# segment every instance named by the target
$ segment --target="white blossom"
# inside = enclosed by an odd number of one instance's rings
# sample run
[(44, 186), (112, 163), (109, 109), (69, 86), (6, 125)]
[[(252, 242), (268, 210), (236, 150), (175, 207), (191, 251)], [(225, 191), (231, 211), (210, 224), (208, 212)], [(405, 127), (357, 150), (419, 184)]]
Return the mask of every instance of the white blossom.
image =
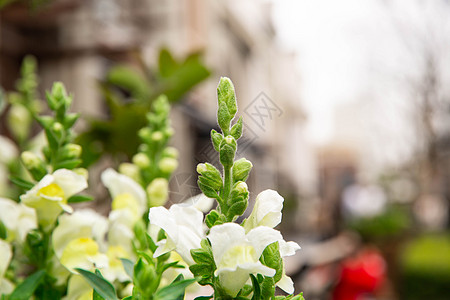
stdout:
[(257, 227), (251, 230), (246, 234), (244, 228), (234, 223), (227, 223), (212, 227), (208, 238), (211, 243), (214, 258), (217, 268), (215, 275), (219, 277), (220, 284), (229, 295), (235, 297), (247, 281), (250, 274), (260, 274), (271, 277), (275, 275), (276, 271), (262, 264), (259, 260), (264, 250), (268, 245), (283, 238), (279, 232), (271, 228), (264, 226)]
[(149, 219), (151, 225), (155, 225), (164, 230), (168, 238), (157, 242), (158, 247), (154, 254), (155, 258), (170, 251), (174, 250), (182, 257), (184, 261), (190, 265), (194, 263), (189, 250), (200, 248), (200, 243), (203, 237), (204, 239), (203, 218), (203, 213), (194, 207), (192, 206), (174, 205), (171, 206), (169, 210), (163, 207), (156, 207), (150, 208)]

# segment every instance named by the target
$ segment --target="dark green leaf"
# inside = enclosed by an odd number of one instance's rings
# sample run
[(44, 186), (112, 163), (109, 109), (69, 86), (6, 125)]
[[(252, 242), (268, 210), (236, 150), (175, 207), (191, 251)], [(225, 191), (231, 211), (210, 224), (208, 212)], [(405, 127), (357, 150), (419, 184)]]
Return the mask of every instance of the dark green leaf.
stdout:
[(17, 286), (13, 292), (10, 297), (10, 300), (29, 300), (32, 296), (34, 292), (39, 285), (41, 283), (45, 276), (45, 270), (40, 270), (25, 279), (22, 283)]
[(102, 277), (94, 273), (78, 268), (74, 269), (81, 274), (86, 280), (94, 289), (101, 296), (106, 300), (118, 300), (114, 286), (109, 282)]
[(73, 195), (68, 199), (68, 203), (75, 203), (91, 201), (93, 200), (93, 198), (92, 196), (82, 195)]
[(9, 178), (11, 182), (18, 186), (19, 187), (23, 188), (24, 190), (28, 190), (32, 189), (34, 185), (33, 183), (20, 178), (15, 176), (10, 176)]
[(156, 300), (160, 300), (177, 299), (182, 296), (184, 296), (185, 291), (186, 287), (198, 280), (194, 279), (185, 279), (183, 280), (175, 281), (171, 283), (171, 284), (160, 289), (155, 293), (154, 298)]
[(82, 160), (80, 159), (71, 159), (67, 160), (61, 161), (57, 163), (56, 162), (55, 169), (64, 169), (62, 168), (69, 169), (73, 169), (78, 166), (82, 163)]
[(261, 294), (260, 285), (256, 277), (252, 274), (250, 274), (251, 279), (253, 287), (253, 295), (252, 300), (262, 300), (261, 298)]
[(128, 276), (129, 275), (132, 280), (133, 278), (134, 268), (134, 264), (131, 260), (124, 258), (122, 258), (120, 259), (124, 268), (124, 269)]

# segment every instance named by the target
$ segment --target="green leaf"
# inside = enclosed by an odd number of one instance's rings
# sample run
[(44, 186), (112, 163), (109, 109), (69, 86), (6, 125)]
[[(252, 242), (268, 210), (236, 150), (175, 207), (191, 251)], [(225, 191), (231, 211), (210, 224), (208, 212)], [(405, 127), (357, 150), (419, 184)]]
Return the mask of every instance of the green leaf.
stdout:
[(80, 159), (71, 159), (67, 160), (64, 160), (56, 163), (55, 167), (55, 171), (57, 169), (64, 169), (62, 168), (69, 169), (73, 169), (78, 166), (82, 163), (82, 160)]
[(27, 300), (31, 298), (34, 292), (39, 285), (43, 280), (45, 276), (45, 270), (40, 270), (25, 279), (22, 283), (17, 286), (11, 295), (9, 299), (12, 300)]
[(251, 279), (253, 287), (253, 297), (250, 299), (255, 300), (262, 300), (261, 298), (261, 294), (260, 285), (256, 277), (252, 274), (250, 274)]
[(275, 283), (273, 278), (271, 277), (264, 277), (264, 278), (261, 284), (261, 295), (262, 299), (272, 299), (273, 296), (274, 298), (275, 288)]
[(179, 299), (181, 297), (184, 297), (184, 295), (186, 287), (193, 283), (197, 281), (196, 279), (189, 279), (177, 280), (178, 278), (175, 280), (169, 285), (162, 288), (157, 291), (154, 296), (154, 299), (157, 300)]
[(102, 277), (94, 273), (78, 268), (74, 269), (81, 274), (97, 293), (106, 300), (118, 300), (114, 286), (108, 281), (106, 280)]
[(20, 178), (15, 176), (10, 176), (9, 179), (10, 181), (19, 187), (24, 189), (25, 190), (29, 190), (33, 188), (34, 186), (34, 184), (33, 183)]
[(216, 151), (219, 151), (221, 142), (222, 142), (223, 138), (224, 138), (222, 134), (218, 133), (216, 130), (212, 129), (211, 132), (211, 139), (213, 143), (213, 145)]
[(99, 295), (94, 289), (93, 294), (93, 300), (105, 300), (101, 295), (100, 297), (100, 293)]
[(134, 264), (131, 260), (124, 258), (120, 258), (121, 261), (125, 271), (130, 278), (133, 279), (134, 268)]
[(3, 222), (0, 219), (0, 239), (1, 239), (5, 240), (7, 237), (7, 229)]
[(94, 200), (92, 196), (82, 195), (73, 195), (68, 200), (67, 199), (68, 203), (73, 203), (86, 202)]
[(205, 300), (212, 299), (213, 297), (213, 295), (209, 296), (200, 296), (195, 298), (194, 300)]
[(275, 283), (279, 281), (281, 279), (283, 271), (283, 263), (279, 250), (279, 244), (278, 242), (274, 242), (265, 248), (261, 257), (261, 262), (265, 265), (272, 269), (276, 270), (276, 274), (272, 277)]
[(233, 125), (231, 129), (230, 134), (231, 135), (237, 140), (242, 136), (243, 130), (243, 119), (241, 116), (236, 123), (237, 124)]

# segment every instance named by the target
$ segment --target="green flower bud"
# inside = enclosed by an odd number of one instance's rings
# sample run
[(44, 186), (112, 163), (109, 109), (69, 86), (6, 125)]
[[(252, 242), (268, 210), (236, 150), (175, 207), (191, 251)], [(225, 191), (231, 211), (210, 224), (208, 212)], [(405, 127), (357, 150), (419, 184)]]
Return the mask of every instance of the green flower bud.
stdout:
[(22, 141), (27, 138), (30, 130), (31, 120), (32, 122), (32, 117), (27, 109), (23, 105), (17, 104), (13, 104), (9, 110), (8, 119), (8, 124), (10, 129), (13, 134), (18, 140)]
[(38, 181), (44, 177), (47, 173), (44, 163), (37, 155), (29, 151), (26, 151), (21, 154), (21, 159), (23, 163), (26, 168), (30, 173), (34, 179)]
[(51, 130), (54, 135), (54, 137), (58, 140), (59, 140), (63, 137), (64, 133), (64, 128), (62, 124), (58, 122), (56, 122), (51, 126)]
[(173, 172), (178, 166), (178, 162), (176, 159), (168, 157), (164, 157), (166, 158), (162, 158), (159, 163), (158, 166), (163, 173), (169, 174)]
[(173, 147), (166, 147), (163, 152), (163, 156), (172, 158), (177, 159), (179, 155), (179, 153), (177, 149)]
[(145, 127), (145, 128), (140, 129), (138, 132), (139, 137), (144, 141), (147, 142), (151, 141), (151, 139), (152, 133), (150, 128)]
[(152, 133), (151, 138), (153, 141), (157, 142), (161, 141), (164, 137), (163, 133), (159, 131), (156, 131)]
[(138, 153), (133, 156), (132, 160), (135, 165), (142, 169), (148, 168), (150, 165), (150, 160), (148, 156), (143, 153)]
[(21, 155), (21, 157), (22, 161), (27, 169), (32, 169), (40, 167), (40, 166), (42, 163), (41, 159), (35, 154), (32, 152), (28, 151), (24, 151)]
[(63, 157), (68, 159), (73, 158), (79, 158), (82, 152), (82, 148), (80, 145), (69, 143), (64, 146), (62, 150), (62, 155)]
[(120, 173), (129, 177), (133, 179), (137, 182), (141, 181), (140, 180), (140, 171), (138, 166), (134, 164), (130, 163), (123, 163), (119, 165), (119, 173)]
[(242, 158), (234, 162), (232, 171), (233, 181), (233, 182), (242, 181), (246, 181), (248, 177), (253, 166), (251, 162), (244, 158)]
[(72, 170), (74, 172), (79, 175), (83, 176), (87, 181), (89, 177), (89, 175), (88, 170), (84, 168), (76, 168)]
[(224, 139), (223, 135), (219, 133), (213, 129), (211, 132), (211, 139), (213, 143), (213, 145), (216, 151), (219, 151), (220, 147), (220, 145), (223, 139)]
[(140, 290), (144, 299), (149, 299), (152, 294), (156, 290), (158, 281), (157, 278), (157, 274), (154, 266), (146, 263), (141, 257), (134, 268), (134, 282), (138, 290)]
[(146, 190), (149, 199), (149, 203), (150, 207), (161, 206), (165, 204), (168, 199), (168, 182), (166, 179), (162, 178), (156, 178), (148, 185)]
[(235, 139), (231, 136), (227, 136), (222, 142), (220, 146), (219, 155), (220, 153), (220, 161), (225, 168), (229, 168), (233, 165), (234, 159), (235, 154), (237, 146)]
[(64, 86), (61, 82), (55, 82), (53, 85), (51, 93), (47, 92), (46, 97), (47, 95), (47, 101), (50, 108), (55, 111), (59, 109), (64, 106), (65, 108), (69, 107), (72, 101), (72, 98), (68, 96)]
[(171, 127), (167, 128), (164, 132), (165, 136), (169, 138), (169, 137), (173, 136), (174, 132), (173, 128), (169, 128)]
[(248, 187), (246, 183), (244, 182), (240, 182), (236, 185), (235, 189), (238, 193), (242, 195), (243, 194), (248, 194)]
[(218, 191), (222, 187), (223, 183), (221, 175), (219, 171), (212, 165), (208, 163), (202, 163), (197, 165), (197, 172), (202, 176), (198, 178), (200, 182), (204, 185), (211, 187), (213, 190)]

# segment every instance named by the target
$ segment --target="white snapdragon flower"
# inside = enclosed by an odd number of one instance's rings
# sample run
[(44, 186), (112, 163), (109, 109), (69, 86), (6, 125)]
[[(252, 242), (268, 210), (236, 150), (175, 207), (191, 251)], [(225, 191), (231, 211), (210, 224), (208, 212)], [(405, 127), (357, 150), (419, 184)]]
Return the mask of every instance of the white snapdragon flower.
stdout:
[(74, 211), (67, 203), (68, 198), (77, 193), (87, 188), (87, 181), (84, 177), (72, 171), (65, 169), (60, 169), (51, 174), (47, 175), (29, 191), (20, 197), (21, 201), (26, 205), (35, 209), (37, 213), (39, 224), (45, 227), (51, 226), (56, 220), (58, 216), (63, 210), (70, 213)]
[[(286, 241), (282, 239), (278, 241), (279, 243), (279, 247), (280, 255), (282, 258), (286, 256), (290, 256), (294, 255), (297, 251), (301, 249), (299, 245), (296, 243), (292, 241), (286, 242)], [(283, 271), (281, 279), (275, 284), (284, 291), (289, 294), (293, 294), (294, 292), (294, 284), (292, 280), (289, 276), (287, 276), (285, 272), (284, 261), (283, 262)]]
[(260, 274), (271, 277), (275, 275), (276, 271), (262, 264), (259, 260), (264, 250), (268, 245), (283, 238), (279, 232), (271, 228), (263, 226), (258, 227), (251, 230), (246, 234), (244, 228), (234, 223), (226, 223), (212, 227), (210, 233), (207, 237), (211, 243), (214, 258), (217, 268), (215, 275), (219, 277), (220, 284), (229, 295), (235, 297), (248, 280), (250, 274)]
[(246, 232), (249, 232), (250, 230), (259, 226), (266, 226), (272, 228), (276, 226), (281, 222), (282, 216), (282, 211), (284, 199), (276, 191), (268, 189), (262, 192), (257, 196), (255, 204), (251, 214), (245, 222), (244, 225)]
[(10, 294), (13, 290), (14, 288), (11, 282), (4, 278), (4, 275), (8, 267), (12, 257), (12, 250), (10, 244), (2, 240), (0, 240), (0, 295), (5, 294)]
[(102, 182), (108, 189), (113, 200), (112, 203), (112, 210), (129, 210), (133, 216), (133, 221), (137, 220), (144, 214), (147, 207), (147, 200), (146, 193), (140, 185), (128, 176), (120, 174), (111, 168), (109, 168), (102, 173), (101, 178)]
[(0, 135), (0, 164), (7, 164), (11, 162), (13, 160), (17, 158), (18, 154), (18, 150), (16, 146), (10, 139)]
[(52, 242), (55, 253), (62, 265), (72, 272), (74, 272), (74, 268), (92, 269), (94, 265), (98, 267), (103, 267), (107, 266), (108, 262), (107, 256), (100, 252), (100, 247), (104, 247), (104, 237), (108, 226), (106, 218), (91, 210), (82, 210), (74, 212), (72, 215), (64, 215), (60, 216), (58, 225), (53, 232)]
[[(284, 199), (278, 192), (269, 189), (262, 192), (257, 196), (255, 205), (248, 219), (245, 220), (244, 226), (246, 233), (259, 226), (265, 226), (273, 228), (281, 222), (282, 216), (282, 211)], [(296, 243), (291, 241), (287, 242), (282, 238), (278, 240), (279, 244), (280, 254), (281, 257), (294, 255), (296, 251), (300, 249), (300, 246)], [(294, 286), (291, 278), (286, 275), (284, 265), (283, 268), (283, 274), (281, 279), (275, 284), (291, 295), (294, 291)]]
[(163, 207), (154, 207), (150, 209), (149, 218), (151, 225), (155, 225), (164, 230), (168, 238), (157, 242), (158, 247), (154, 254), (155, 258), (170, 251), (175, 250), (189, 266), (195, 263), (190, 253), (190, 250), (200, 248), (200, 241), (204, 238), (203, 219), (203, 213), (193, 206), (185, 206), (176, 204), (171, 206), (169, 210)]
[(10, 199), (4, 198), (0, 198), (0, 221), (4, 224), (7, 229), (7, 240), (10, 241), (16, 239), (22, 242), (24, 241), (28, 232), (33, 229), (37, 227), (37, 219), (35, 210), (21, 203), (18, 203)]

